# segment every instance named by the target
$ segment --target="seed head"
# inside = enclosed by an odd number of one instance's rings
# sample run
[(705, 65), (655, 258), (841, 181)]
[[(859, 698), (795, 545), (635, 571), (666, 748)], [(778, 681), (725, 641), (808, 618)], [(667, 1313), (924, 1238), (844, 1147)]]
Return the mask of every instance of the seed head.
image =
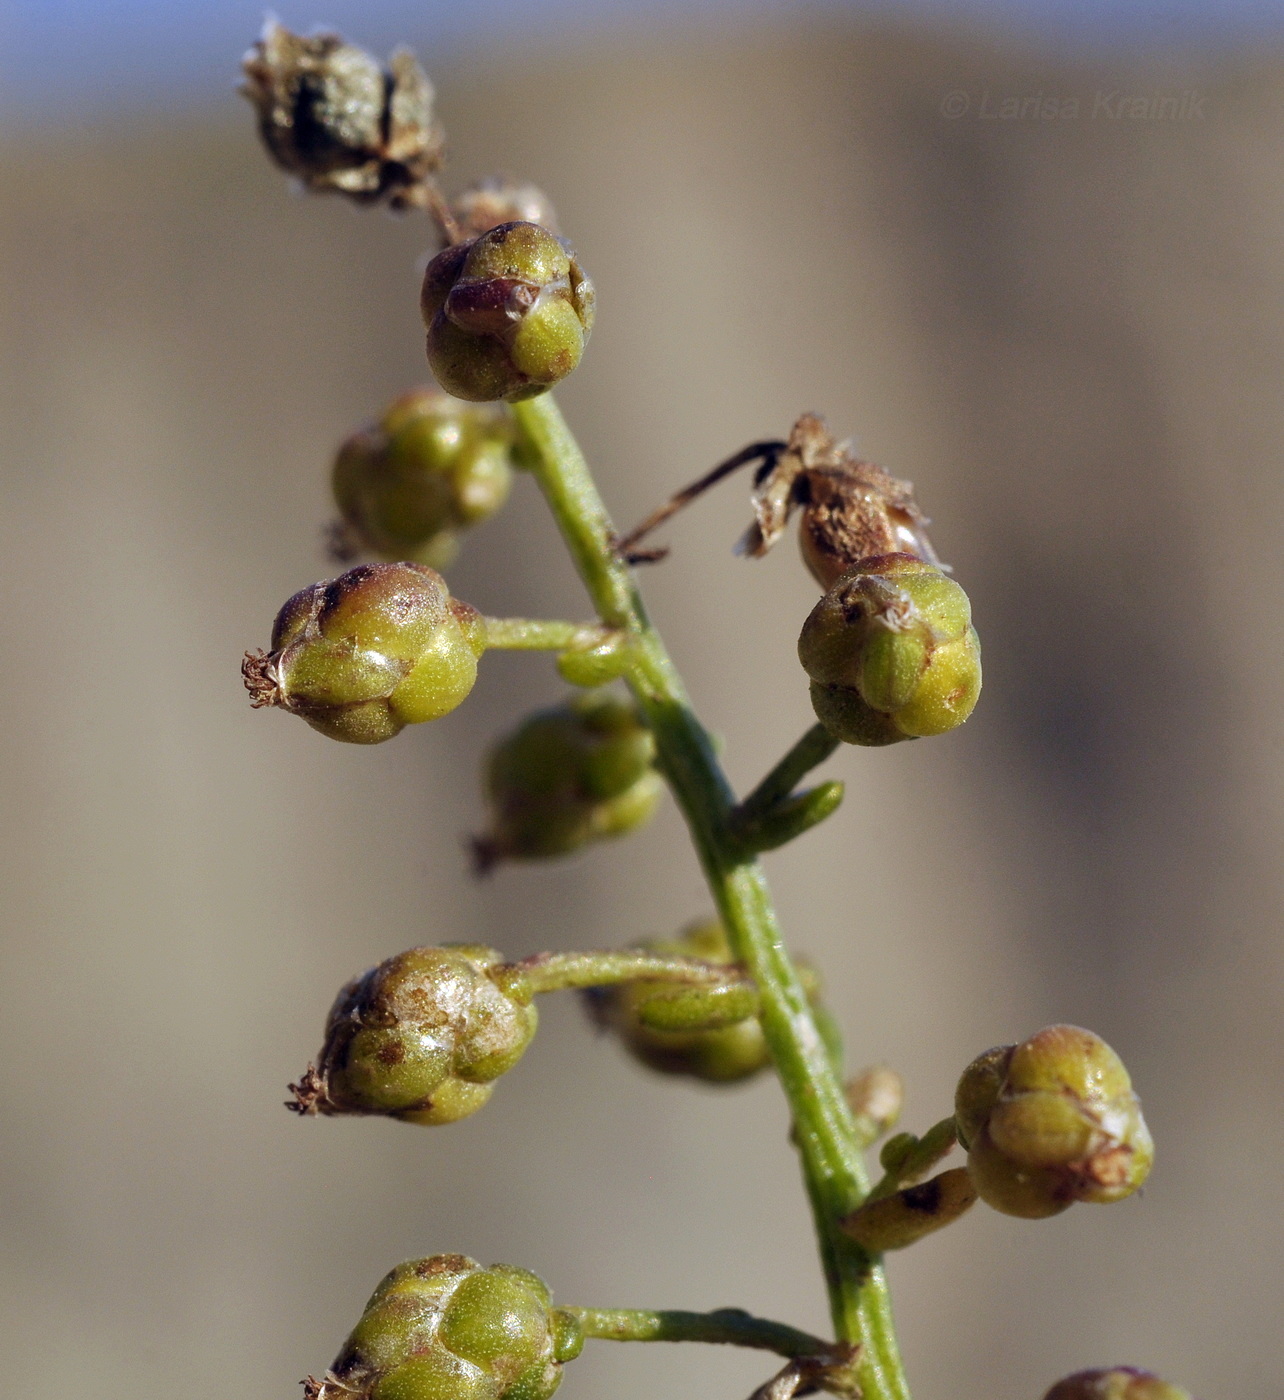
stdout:
[(977, 1058), (962, 1075), (956, 1093), (956, 1120), (960, 1141), (969, 1149), (969, 1169), (982, 1199), (1003, 1213), (1032, 1219), (1058, 1214), (1075, 1202), (1111, 1203), (1128, 1197), (1147, 1179), (1153, 1160), (1153, 1144), (1125, 1067), (1114, 1051), (1092, 1032), (1059, 1024), (1046, 1028), (1019, 1045), (993, 1048)]
[(395, 400), (378, 420), (352, 435), (340, 448), (333, 470), (332, 487), (347, 536), (363, 549), (389, 560), (409, 560), (436, 568), (448, 566), (457, 551), (457, 534), (495, 513), (506, 500), (511, 482), (513, 427), (506, 410), (497, 405), (467, 404), (432, 389), (417, 389)]
[(529, 987), (511, 976), (490, 974), (504, 965), (500, 954), (485, 946), (451, 945), (411, 949), (378, 965), (344, 987), (329, 1014), (318, 1066), (310, 1069), (296, 1087), (294, 1109), (301, 1114), (379, 1114), (429, 1126), (452, 1122), (476, 1112), (489, 1098), (495, 1081), (518, 1062), (534, 1034), (538, 1020)]
[(495, 226), (474, 239), (445, 248), (426, 268), (420, 304), (427, 333), (427, 358), (440, 386), (449, 393), (469, 401), (520, 400), (540, 394), (568, 375), (578, 364), (594, 321), (594, 290), (567, 243), (535, 223), (516, 221)]
[(654, 766), (655, 741), (631, 702), (606, 692), (596, 691), (573, 697), (561, 705), (532, 714), (490, 753), (486, 792), (491, 814), (487, 831), (473, 842), (480, 871), (506, 859), (543, 859), (568, 854), (594, 841), (627, 833), (651, 819), (663, 788)]
[(330, 581), (314, 584), (294, 595), (277, 614), (269, 652), (248, 653), (241, 669), (254, 706), (278, 706), (299, 715), (322, 733), (345, 742), (378, 743), (392, 737), (406, 725), (439, 718), (463, 702), (475, 682), (478, 656), (484, 648), (484, 629), (476, 610), (451, 597), (442, 577), (425, 565), (385, 563), (359, 566)]
[(563, 1363), (577, 1356), (584, 1337), (572, 1313), (553, 1308), (548, 1287), (532, 1272), (506, 1265), (484, 1267), (466, 1256), (446, 1254), (406, 1262), (390, 1272), (380, 1284), (323, 1382), (313, 1383), (317, 1400), (437, 1400), (447, 1395), (456, 1400), (548, 1400), (560, 1383)]
[(364, 204), (384, 202), (394, 209), (429, 206), (434, 193), (431, 176), (441, 166), (443, 135), (433, 116), (433, 87), (411, 52), (400, 48), (383, 67), (372, 55), (329, 32), (300, 37), (269, 19), (260, 39), (243, 58), (245, 81), (241, 90), (255, 108), (262, 140), (273, 160), (312, 191), (338, 193)]

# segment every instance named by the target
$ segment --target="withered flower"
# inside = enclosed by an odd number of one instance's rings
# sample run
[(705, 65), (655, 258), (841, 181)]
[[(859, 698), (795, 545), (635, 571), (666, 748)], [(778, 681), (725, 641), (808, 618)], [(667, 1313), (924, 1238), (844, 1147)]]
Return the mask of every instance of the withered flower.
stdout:
[(394, 209), (431, 207), (437, 198), (432, 176), (442, 165), (443, 134), (433, 115), (433, 86), (415, 58), (406, 48), (393, 52), (385, 68), (370, 54), (328, 31), (301, 37), (269, 19), (258, 42), (248, 52), (242, 62), (246, 80), (240, 89), (256, 110), (261, 138), (274, 161), (314, 192), (337, 192), (363, 204), (385, 202)]

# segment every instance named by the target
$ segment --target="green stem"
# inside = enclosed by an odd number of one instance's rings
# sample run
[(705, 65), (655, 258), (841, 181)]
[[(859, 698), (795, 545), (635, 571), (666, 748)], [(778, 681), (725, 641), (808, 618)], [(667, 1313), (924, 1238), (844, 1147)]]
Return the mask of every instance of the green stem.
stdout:
[(749, 819), (766, 812), (791, 794), (798, 783), (814, 768), (833, 754), (841, 742), (822, 725), (817, 723), (807, 730), (780, 761), (739, 805), (736, 816), (741, 819)]
[(529, 462), (603, 623), (626, 630), (632, 641), (627, 679), (656, 739), (658, 760), (686, 817), (695, 847), (735, 954), (759, 987), (763, 1030), (790, 1106), (821, 1247), (836, 1335), (864, 1348), (856, 1371), (867, 1400), (908, 1400), (881, 1263), (843, 1236), (836, 1223), (859, 1205), (869, 1187), (851, 1113), (818, 1031), (796, 971), (782, 940), (762, 868), (738, 845), (733, 828), (734, 798), (707, 733), (696, 718), (658, 633), (651, 627), (629, 569), (611, 548), (613, 530), (584, 458), (550, 394), (512, 405)]
[(645, 1342), (698, 1342), (733, 1345), (770, 1351), (787, 1358), (827, 1356), (831, 1349), (831, 1344), (785, 1324), (758, 1318), (737, 1309), (723, 1309), (709, 1313), (668, 1310), (655, 1311), (628, 1309), (615, 1310), (567, 1308), (579, 1321), (586, 1337), (606, 1340)]
[(611, 630), (594, 623), (573, 623), (568, 621), (484, 617), (486, 647), (497, 649), (528, 650), (563, 650), (574, 647), (590, 647), (608, 639), (612, 634)]
[(735, 965), (710, 963), (696, 959), (627, 949), (615, 951), (585, 951), (535, 954), (514, 965), (521, 970), (536, 994), (555, 991), (607, 985), (637, 980), (663, 981), (691, 985), (725, 984), (740, 981), (743, 974)]

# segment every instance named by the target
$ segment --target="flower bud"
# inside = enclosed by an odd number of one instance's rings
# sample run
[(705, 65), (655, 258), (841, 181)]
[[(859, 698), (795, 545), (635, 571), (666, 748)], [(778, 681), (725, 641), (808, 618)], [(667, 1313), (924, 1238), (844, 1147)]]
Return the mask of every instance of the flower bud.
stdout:
[(1060, 1381), (1048, 1392), (1043, 1400), (1192, 1400), (1189, 1392), (1172, 1385), (1149, 1372), (1130, 1367), (1081, 1371)]
[(310, 1070), (296, 1090), (295, 1110), (304, 1114), (380, 1114), (428, 1126), (452, 1122), (476, 1112), (490, 1097), (494, 1081), (518, 1062), (534, 1034), (538, 1020), (529, 986), (512, 976), (496, 950), (472, 945), (415, 948), (387, 960), (344, 986), (329, 1014), (318, 1067)]
[(488, 830), (473, 841), (478, 865), (483, 872), (503, 859), (542, 859), (568, 854), (593, 841), (627, 833), (651, 819), (663, 788), (654, 766), (655, 742), (630, 701), (604, 692), (588, 692), (555, 707), (535, 712), (493, 750), (488, 763), (487, 792), (491, 814)]
[(559, 1386), (563, 1362), (574, 1358), (582, 1345), (582, 1333), (572, 1313), (553, 1308), (547, 1287), (534, 1273), (502, 1264), (485, 1268), (466, 1256), (445, 1254), (403, 1263), (383, 1279), (323, 1382), (310, 1384), (317, 1400), (443, 1400), (547, 1400)]
[(426, 207), (431, 179), (442, 161), (443, 137), (433, 115), (433, 87), (410, 51), (396, 50), (385, 70), (374, 57), (330, 32), (301, 37), (269, 19), (259, 41), (242, 60), (246, 81), (241, 90), (256, 110), (261, 138), (274, 161), (312, 191), (337, 192), (363, 204), (384, 201), (394, 208)]
[[(615, 1033), (634, 1057), (654, 1070), (715, 1083), (732, 1083), (752, 1077), (770, 1064), (770, 1056), (757, 1014), (756, 1000), (744, 1005), (741, 987), (675, 989), (672, 983), (641, 980), (589, 989), (584, 997), (596, 1024)], [(654, 952), (726, 965), (733, 961), (725, 930), (715, 919), (692, 923), (675, 939), (645, 941), (637, 946)], [(813, 971), (800, 968), (808, 993), (814, 997), (818, 983)], [(690, 1009), (685, 1028), (672, 1012), (674, 1005), (684, 1011)]]
[(843, 1232), (873, 1254), (904, 1248), (958, 1219), (974, 1204), (978, 1194), (966, 1168), (953, 1168), (940, 1173), (929, 1180), (867, 1202), (840, 1222)]
[(979, 642), (970, 621), (970, 604), (962, 588), (930, 563), (907, 554), (891, 554), (867, 559), (841, 576), (817, 604), (803, 626), (798, 645), (799, 658), (812, 680), (811, 695), (815, 714), (832, 734), (844, 741), (872, 747), (945, 732), (965, 722), (974, 707), (981, 685)]
[(870, 1144), (894, 1127), (899, 1118), (903, 1104), (904, 1088), (902, 1079), (896, 1071), (885, 1065), (875, 1065), (864, 1070), (845, 1084), (845, 1094), (863, 1139)]
[(248, 653), (241, 669), (254, 706), (276, 705), (297, 714), (325, 735), (347, 742), (376, 744), (394, 736), (406, 725), (438, 718), (458, 706), (472, 689), (485, 640), (481, 617), (470, 606), (452, 598), (441, 576), (425, 566), (408, 563), (363, 565), (296, 593), (277, 614), (269, 653)]
[(440, 568), (450, 563), (456, 552), (456, 533), (489, 517), (506, 501), (511, 481), (512, 425), (506, 411), (493, 406), (469, 405), (432, 390), (420, 388), (397, 399), (376, 422), (352, 435), (339, 450), (332, 476), (333, 495), (349, 534), (366, 549), (389, 560), (409, 560)]
[(558, 232), (556, 214), (547, 196), (533, 184), (516, 182), (507, 178), (492, 176), (476, 182), (451, 201), (450, 207), (463, 239), (474, 238), (502, 224), (512, 222), (526, 222), (539, 225), (553, 234)]
[(426, 270), (421, 297), (429, 363), (442, 389), (466, 401), (519, 400), (538, 395), (565, 377), (578, 365), (594, 319), (594, 290), (567, 243), (533, 222), (515, 221), (496, 226), (471, 241), (450, 246), (435, 257)]
[(1022, 1044), (988, 1050), (965, 1070), (956, 1093), (956, 1123), (961, 1141), (969, 1150), (969, 1168), (982, 1200), (1004, 1213), (1033, 1219), (1057, 1214), (1076, 1201), (1110, 1203), (1129, 1196), (1145, 1181), (1153, 1160), (1153, 1144), (1126, 1070), (1114, 1051), (1090, 1031), (1063, 1025), (1046, 1028)]

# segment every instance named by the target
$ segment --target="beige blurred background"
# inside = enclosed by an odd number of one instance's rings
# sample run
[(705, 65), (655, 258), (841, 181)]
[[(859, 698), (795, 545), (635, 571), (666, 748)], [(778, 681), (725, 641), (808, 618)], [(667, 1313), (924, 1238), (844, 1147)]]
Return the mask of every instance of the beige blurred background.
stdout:
[[(983, 1210), (890, 1264), (904, 1347), (919, 1400), (1035, 1400), (1067, 1370), (1124, 1361), (1155, 1367), (1209, 1400), (1266, 1400), (1280, 1394), (1284, 763), (1280, 743), (1284, 395), (1284, 52), (1076, 64), (1001, 39), (859, 24), (681, 34), (435, 67), (458, 183), (498, 169), (549, 188), (600, 292), (600, 324), (584, 364), (560, 396), (623, 523), (724, 454), (814, 408), (920, 491), (939, 547), (970, 591), (986, 649), (986, 693), (965, 731), (939, 741), (835, 757), (849, 797), (836, 819), (768, 864), (791, 938), (823, 967), (854, 1064), (886, 1059), (908, 1077), (907, 1127), (935, 1121), (971, 1055), (1057, 1019), (1095, 1027), (1127, 1057), (1160, 1147), (1145, 1197), (1032, 1225)], [(326, 1006), (346, 976), (416, 941), (487, 940), (510, 952), (619, 942), (672, 928), (709, 907), (673, 808), (632, 841), (476, 885), (465, 873), (459, 836), (479, 821), (476, 766), (489, 736), (559, 688), (544, 659), (492, 656), (465, 708), (372, 752), (327, 743), (298, 722), (249, 710), (236, 669), (288, 593), (322, 575), (327, 463), (337, 439), (424, 372), (414, 295), (424, 227), (288, 195), (231, 98), (215, 112), (27, 134), (0, 142), (0, 297), (4, 756), (3, 1333), (7, 1391), (28, 1400), (295, 1395), (298, 1377), (325, 1366), (379, 1275), (403, 1256), (450, 1249), (538, 1269), (565, 1303), (703, 1307), (737, 1304), (821, 1328), (824, 1305), (780, 1098), (772, 1082), (718, 1094), (645, 1076), (558, 998), (530, 1052), (479, 1117), (448, 1130), (287, 1117), (282, 1090), (315, 1050)], [(789, 545), (758, 566), (730, 556), (747, 516), (745, 484), (728, 486), (671, 529), (674, 557), (645, 577), (647, 594), (739, 784), (752, 782), (811, 719), (793, 640), (815, 593)], [(506, 512), (471, 539), (451, 584), (491, 612), (579, 615), (584, 602), (528, 481)], [(742, 1397), (766, 1376), (762, 1359), (715, 1349), (592, 1345), (566, 1376), (566, 1397)], [(1107, 93), (1188, 100), (1185, 117), (1144, 120), (1092, 110)], [(989, 119), (1005, 97), (1079, 98), (1078, 117)]]

